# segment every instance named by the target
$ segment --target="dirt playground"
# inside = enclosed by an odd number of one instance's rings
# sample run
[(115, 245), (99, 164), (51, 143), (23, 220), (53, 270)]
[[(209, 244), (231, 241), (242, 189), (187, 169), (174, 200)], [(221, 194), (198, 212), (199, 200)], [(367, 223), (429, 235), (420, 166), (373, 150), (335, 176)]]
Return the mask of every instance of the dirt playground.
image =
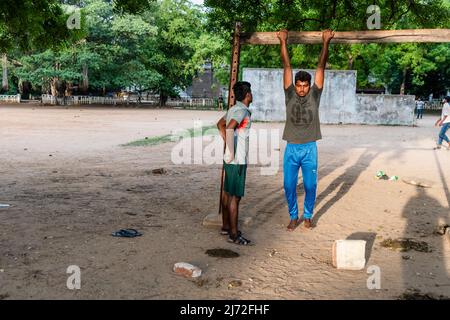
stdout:
[[(249, 165), (245, 196), (242, 200), (240, 214), (245, 221), (240, 228), (255, 245), (246, 247), (228, 243), (218, 229), (201, 225), (205, 216), (218, 210), (221, 164), (181, 164), (172, 162), (172, 151), (178, 142), (168, 142), (143, 146), (122, 146), (132, 141), (170, 134), (172, 129), (192, 129), (196, 120), (201, 120), (205, 126), (212, 126), (221, 116), (222, 112), (155, 109), (72, 107), (9, 106), (2, 104), (0, 108), (0, 202), (11, 206), (0, 208), (0, 299), (398, 299), (419, 297), (450, 298), (450, 236), (435, 233), (440, 226), (450, 225), (450, 150), (433, 150), (438, 131), (434, 124), (436, 116), (425, 116), (415, 127), (342, 125), (322, 125), (323, 139), (319, 141), (319, 182), (312, 231), (300, 227), (291, 233), (285, 231), (289, 218), (283, 190), (282, 156), (286, 144), (280, 140), (277, 174), (263, 176), (260, 164)], [(337, 270), (331, 264), (331, 249), (334, 241), (341, 239), (362, 239), (367, 241), (366, 268), (359, 271)], [(199, 279), (188, 279), (171, 271), (176, 262), (190, 262), (203, 270)], [(81, 289), (69, 291), (67, 267), (77, 265), (81, 271)], [(380, 267), (381, 289), (368, 289), (367, 282), (371, 265)], [(143, 236), (132, 238), (113, 237), (110, 233), (124, 228), (136, 228)], [(253, 123), (255, 129), (283, 129), (283, 123)], [(397, 181), (378, 179), (374, 176), (380, 171), (400, 177)], [(222, 258), (218, 249), (228, 249), (236, 252)], [(302, 208), (304, 193), (299, 182), (299, 207)]]

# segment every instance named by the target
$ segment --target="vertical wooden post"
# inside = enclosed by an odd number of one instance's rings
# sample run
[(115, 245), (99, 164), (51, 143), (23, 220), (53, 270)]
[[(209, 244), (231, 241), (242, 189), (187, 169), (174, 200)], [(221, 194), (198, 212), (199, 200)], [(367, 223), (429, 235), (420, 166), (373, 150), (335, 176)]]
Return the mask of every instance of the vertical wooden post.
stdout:
[(233, 88), (234, 84), (237, 82), (239, 69), (240, 55), (240, 39), (241, 23), (236, 21), (235, 25), (235, 29), (234, 33), (231, 60), (230, 81), (229, 86), (228, 105), (227, 109), (231, 107), (231, 106), (235, 104), (235, 98)]
[[(227, 110), (235, 104), (235, 97), (233, 87), (237, 81), (238, 77), (239, 70), (240, 54), (240, 43), (241, 23), (236, 21), (233, 39), (230, 67), (231, 65), (230, 76), (229, 88), (228, 99)], [(218, 214), (220, 215), (222, 213), (223, 197), (224, 172), (224, 167), (222, 164), (220, 197)], [(224, 153), (225, 151), (225, 144), (224, 146)]]

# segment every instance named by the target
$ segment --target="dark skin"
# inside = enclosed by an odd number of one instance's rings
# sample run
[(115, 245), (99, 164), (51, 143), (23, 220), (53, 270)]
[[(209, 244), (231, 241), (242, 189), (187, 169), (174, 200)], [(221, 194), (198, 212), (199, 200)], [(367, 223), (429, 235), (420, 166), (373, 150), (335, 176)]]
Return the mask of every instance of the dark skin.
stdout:
[[(318, 88), (321, 89), (323, 88), (324, 80), (324, 76), (326, 64), (328, 57), (329, 48), (329, 44), (331, 40), (334, 36), (334, 32), (331, 30), (324, 30), (322, 33), (323, 45), (318, 64), (316, 69), (315, 78), (315, 83)], [(292, 68), (290, 63), (290, 59), (288, 54), (287, 45), (288, 31), (284, 29), (278, 32), (276, 36), (280, 39), (281, 56), (284, 72), (283, 79), (284, 89), (286, 89), (291, 85), (293, 81), (292, 74)], [(302, 97), (306, 96), (310, 90), (310, 85), (307, 81), (303, 82), (301, 81), (297, 81), (294, 86), (297, 94)]]
[[(316, 70), (314, 82), (318, 89), (322, 89), (324, 84), (324, 77), (327, 59), (328, 59), (329, 45), (331, 40), (334, 36), (334, 31), (327, 29), (322, 32), (323, 45)], [(284, 29), (278, 32), (277, 35), (280, 41), (280, 53), (284, 71), (283, 74), (283, 85), (285, 90), (289, 88), (293, 82), (292, 69), (288, 52), (287, 47), (288, 31)], [(298, 96), (304, 97), (309, 93), (311, 85), (308, 81), (298, 81), (294, 85), (295, 91)], [(287, 231), (293, 231), (300, 223), (299, 218), (291, 221), (287, 227)], [(304, 219), (304, 226), (307, 228), (312, 228), (311, 219)]]
[[(229, 230), (231, 238), (236, 238), (238, 234), (238, 224), (239, 204), (241, 197), (234, 196), (224, 192), (222, 196), (222, 218), (223, 222), (222, 229), (225, 230)], [(227, 138), (226, 134), (227, 130), (235, 130), (239, 124), (236, 120), (232, 119), (228, 125), (226, 125), (226, 120), (223, 116), (217, 123), (217, 127), (227, 147), (229, 146), (233, 147), (233, 136), (229, 134)], [(247, 92), (245, 99), (241, 101), (242, 103), (248, 107), (252, 101), (252, 94)], [(231, 139), (231, 143), (226, 141)], [(231, 155), (235, 154), (231, 151)], [(229, 161), (233, 161), (232, 157)]]
[[(442, 126), (444, 122), (447, 118), (447, 116), (443, 116), (445, 117), (443, 119), (439, 118), (437, 120), (435, 123), (435, 126)], [(445, 99), (443, 99), (442, 103), (450, 103), (450, 101), (448, 101)], [(438, 149), (441, 147), (439, 146), (438, 145), (435, 149), (437, 148)], [(450, 150), (450, 143), (448, 147)]]
[[(444, 119), (439, 118), (435, 123), (435, 126), (442, 126), (447, 117), (448, 116), (444, 116)], [(445, 99), (443, 99), (442, 102), (445, 103), (450, 103), (450, 102)]]

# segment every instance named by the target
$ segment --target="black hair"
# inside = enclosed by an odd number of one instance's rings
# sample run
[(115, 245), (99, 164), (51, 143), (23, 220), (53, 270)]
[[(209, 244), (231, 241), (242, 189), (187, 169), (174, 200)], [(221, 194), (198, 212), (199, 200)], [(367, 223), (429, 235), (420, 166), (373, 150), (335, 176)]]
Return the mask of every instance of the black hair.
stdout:
[(446, 103), (450, 103), (450, 96), (446, 96), (444, 99), (448, 102)]
[(238, 83), (237, 81), (233, 87), (233, 90), (237, 101), (243, 101), (248, 93), (251, 93), (251, 85), (249, 82), (243, 81), (239, 81)]
[(311, 84), (311, 74), (305, 71), (300, 71), (295, 74), (295, 80), (294, 84), (298, 81), (304, 82), (307, 81), (310, 86)]

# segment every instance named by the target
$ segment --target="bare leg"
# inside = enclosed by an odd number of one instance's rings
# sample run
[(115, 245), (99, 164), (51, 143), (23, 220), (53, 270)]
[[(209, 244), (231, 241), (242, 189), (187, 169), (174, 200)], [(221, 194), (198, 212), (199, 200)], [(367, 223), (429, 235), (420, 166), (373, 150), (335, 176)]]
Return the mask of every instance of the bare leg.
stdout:
[(230, 235), (232, 238), (236, 238), (238, 234), (238, 220), (239, 204), (241, 197), (233, 196), (229, 196), (229, 204), (228, 209), (230, 225)]
[(241, 197), (233, 196), (229, 196), (229, 205), (228, 209), (230, 220), (230, 224), (229, 241), (239, 245), (249, 245), (251, 241), (243, 237), (238, 228), (239, 203), (241, 199)]
[(222, 197), (222, 230), (230, 230), (230, 218), (228, 208), (228, 203), (230, 196), (225, 192), (223, 192)]

